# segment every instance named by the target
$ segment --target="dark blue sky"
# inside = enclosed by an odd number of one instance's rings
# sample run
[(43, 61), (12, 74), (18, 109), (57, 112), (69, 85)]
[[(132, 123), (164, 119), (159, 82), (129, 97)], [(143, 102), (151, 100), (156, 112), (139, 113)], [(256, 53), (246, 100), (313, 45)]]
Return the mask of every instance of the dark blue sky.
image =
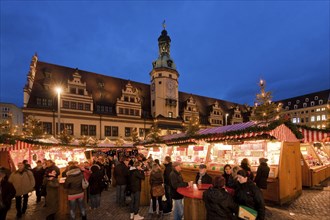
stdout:
[(162, 29), (162, 21), (166, 18), (167, 30), (172, 40), (171, 53), (180, 74), (179, 83), (180, 91), (242, 103), (253, 104), (256, 95), (259, 91), (257, 83), (261, 77), (267, 81), (266, 91), (273, 91), (273, 100), (288, 98), (330, 88), (329, 53), (329, 1), (316, 1), (226, 1), (167, 1), (161, 2), (139, 1), (96, 1), (90, 2), (66, 1), (1, 1), (1, 75), (0, 102), (11, 102), (19, 106), (23, 106), (23, 90), (32, 55), (36, 52), (41, 61), (122, 78), (149, 84), (149, 73), (152, 68), (151, 62), (158, 57), (157, 39)]

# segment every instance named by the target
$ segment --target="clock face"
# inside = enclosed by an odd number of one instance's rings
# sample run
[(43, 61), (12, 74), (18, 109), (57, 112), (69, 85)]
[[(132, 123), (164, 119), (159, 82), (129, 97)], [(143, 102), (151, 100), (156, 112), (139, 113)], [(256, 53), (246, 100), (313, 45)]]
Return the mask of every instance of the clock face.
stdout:
[(175, 86), (173, 81), (168, 81), (167, 83), (167, 87), (169, 90), (173, 90)]

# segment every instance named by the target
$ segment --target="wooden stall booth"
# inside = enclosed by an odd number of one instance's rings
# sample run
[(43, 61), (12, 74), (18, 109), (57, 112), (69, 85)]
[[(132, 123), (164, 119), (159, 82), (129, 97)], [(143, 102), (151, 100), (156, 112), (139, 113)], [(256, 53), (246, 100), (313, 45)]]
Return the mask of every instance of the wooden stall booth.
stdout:
[[(259, 158), (263, 157), (268, 159), (268, 163), (270, 167), (270, 172), (268, 180), (268, 188), (264, 192), (264, 199), (277, 203), (282, 204), (293, 200), (302, 193), (301, 163), (300, 146), (299, 141), (293, 131), (284, 124), (279, 122), (274, 122), (270, 124), (259, 124), (255, 122), (249, 122), (233, 125), (206, 129), (200, 130), (193, 140), (187, 138), (187, 142), (196, 142), (195, 147), (203, 145), (206, 153), (205, 160), (203, 162), (207, 164), (208, 170), (208, 174), (212, 176), (223, 174), (223, 168), (226, 163), (232, 166), (238, 166), (243, 158), (248, 158), (252, 166), (252, 171), (256, 172), (259, 162)], [(182, 174), (185, 181), (195, 180), (199, 165), (202, 161), (184, 161), (184, 156), (182, 159), (183, 165)], [(174, 147), (177, 141), (179, 147), (184, 144), (182, 136), (179, 140), (171, 139), (166, 142)], [(196, 153), (187, 153), (188, 157)], [(187, 150), (189, 152), (189, 145)], [(177, 160), (177, 158), (172, 159)]]
[(326, 144), (325, 140), (330, 136), (329, 131), (303, 128), (300, 129), (304, 136), (303, 143), (301, 143), (300, 147), (302, 162), (301, 160), (302, 166), (302, 185), (304, 186), (311, 187), (317, 185), (321, 182), (330, 177), (330, 155), (328, 155), (327, 150)]

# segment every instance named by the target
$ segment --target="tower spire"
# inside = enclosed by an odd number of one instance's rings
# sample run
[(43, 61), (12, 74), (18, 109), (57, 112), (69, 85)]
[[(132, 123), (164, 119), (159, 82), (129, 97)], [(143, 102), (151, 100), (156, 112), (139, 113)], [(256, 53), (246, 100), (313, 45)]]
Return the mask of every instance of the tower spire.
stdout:
[(162, 23), (162, 26), (165, 31), (166, 27), (165, 18)]

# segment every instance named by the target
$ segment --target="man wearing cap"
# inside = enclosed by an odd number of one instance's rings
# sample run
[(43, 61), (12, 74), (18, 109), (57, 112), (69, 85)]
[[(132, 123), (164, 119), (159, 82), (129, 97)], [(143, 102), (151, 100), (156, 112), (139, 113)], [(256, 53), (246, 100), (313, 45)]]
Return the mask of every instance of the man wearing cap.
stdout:
[(170, 174), (170, 178), (171, 192), (172, 198), (174, 201), (174, 220), (181, 220), (183, 216), (183, 195), (182, 195), (177, 192), (177, 188), (180, 187), (184, 187), (188, 186), (188, 183), (183, 181), (183, 179), (181, 173), (180, 174), (181, 168), (181, 163), (179, 162), (173, 162), (173, 169), (171, 173)]
[(198, 184), (212, 184), (212, 177), (207, 174), (206, 172), (206, 168), (207, 168), (205, 164), (200, 164), (199, 167), (199, 172), (197, 173), (195, 183)]
[(267, 180), (269, 175), (270, 169), (268, 165), (267, 164), (268, 159), (264, 158), (259, 158), (259, 161), (260, 165), (258, 167), (256, 176), (254, 180), (254, 181), (259, 188), (262, 189), (267, 189)]

